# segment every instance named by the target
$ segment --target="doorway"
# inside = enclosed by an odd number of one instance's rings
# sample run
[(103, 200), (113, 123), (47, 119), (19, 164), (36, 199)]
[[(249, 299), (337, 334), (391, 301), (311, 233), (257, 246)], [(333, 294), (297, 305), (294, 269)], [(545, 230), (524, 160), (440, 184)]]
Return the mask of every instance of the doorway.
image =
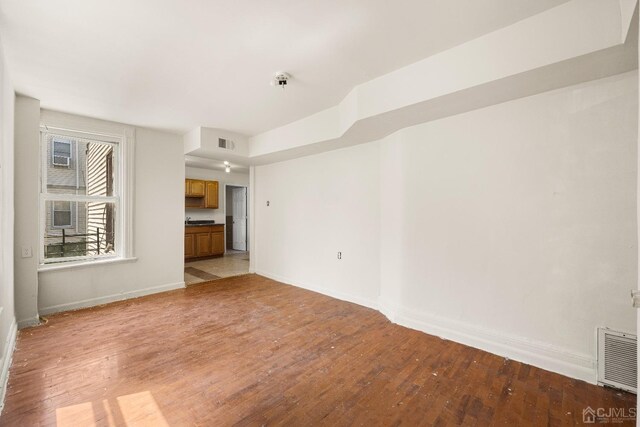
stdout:
[(232, 185), (225, 185), (225, 195), (226, 235), (226, 244), (225, 248), (227, 253), (244, 252), (248, 252), (248, 190), (246, 186)]
[[(217, 226), (224, 225), (224, 231), (224, 245), (221, 245), (225, 254), (211, 257), (199, 258), (186, 260), (184, 269), (185, 285), (191, 285), (239, 275), (248, 274), (250, 265), (248, 217), (248, 186), (241, 184), (230, 184), (220, 183), (219, 200), (219, 209), (212, 212), (203, 212), (210, 215), (207, 219), (215, 220)], [(196, 210), (193, 214), (202, 214)], [(202, 217), (196, 217), (198, 220)]]

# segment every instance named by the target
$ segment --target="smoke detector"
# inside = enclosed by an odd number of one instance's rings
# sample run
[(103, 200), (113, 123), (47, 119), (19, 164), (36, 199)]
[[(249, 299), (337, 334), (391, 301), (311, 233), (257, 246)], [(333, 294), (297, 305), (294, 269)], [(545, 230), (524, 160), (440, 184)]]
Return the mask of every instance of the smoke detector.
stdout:
[(280, 87), (283, 89), (287, 86), (288, 82), (291, 78), (291, 75), (285, 72), (278, 72), (276, 73), (275, 73), (274, 77), (271, 81), (271, 85), (275, 87)]

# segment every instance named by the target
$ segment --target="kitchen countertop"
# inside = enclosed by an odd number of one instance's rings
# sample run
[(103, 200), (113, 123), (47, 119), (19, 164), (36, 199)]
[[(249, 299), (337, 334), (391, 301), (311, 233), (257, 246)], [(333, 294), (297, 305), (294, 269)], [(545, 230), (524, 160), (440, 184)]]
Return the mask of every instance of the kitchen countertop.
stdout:
[(185, 227), (196, 227), (211, 226), (224, 225), (224, 223), (214, 223), (212, 224), (185, 224)]

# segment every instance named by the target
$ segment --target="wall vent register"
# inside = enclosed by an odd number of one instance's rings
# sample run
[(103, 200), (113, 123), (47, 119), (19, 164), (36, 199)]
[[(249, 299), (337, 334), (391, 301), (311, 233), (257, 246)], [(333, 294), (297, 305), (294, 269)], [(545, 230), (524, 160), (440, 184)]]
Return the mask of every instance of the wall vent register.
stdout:
[(218, 144), (219, 148), (230, 150), (234, 150), (235, 146), (234, 142), (230, 140), (223, 138), (218, 138)]
[(635, 393), (637, 393), (637, 339), (636, 335), (612, 330), (605, 328), (598, 328), (598, 384), (612, 387)]

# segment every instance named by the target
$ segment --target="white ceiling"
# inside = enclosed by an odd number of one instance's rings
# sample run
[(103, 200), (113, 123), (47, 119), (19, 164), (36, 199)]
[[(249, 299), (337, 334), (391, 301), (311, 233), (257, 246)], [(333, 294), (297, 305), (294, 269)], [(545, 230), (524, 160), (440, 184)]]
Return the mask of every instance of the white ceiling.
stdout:
[[(254, 135), (299, 119), (336, 104), (356, 85), (567, 1), (563, 0), (320, 0), (243, 0), (0, 0), (0, 31), (13, 81), (18, 92), (40, 99), (44, 108), (183, 133), (197, 126), (220, 128), (248, 135)], [(269, 79), (279, 69), (292, 73), (294, 80), (285, 91), (269, 86)]]

